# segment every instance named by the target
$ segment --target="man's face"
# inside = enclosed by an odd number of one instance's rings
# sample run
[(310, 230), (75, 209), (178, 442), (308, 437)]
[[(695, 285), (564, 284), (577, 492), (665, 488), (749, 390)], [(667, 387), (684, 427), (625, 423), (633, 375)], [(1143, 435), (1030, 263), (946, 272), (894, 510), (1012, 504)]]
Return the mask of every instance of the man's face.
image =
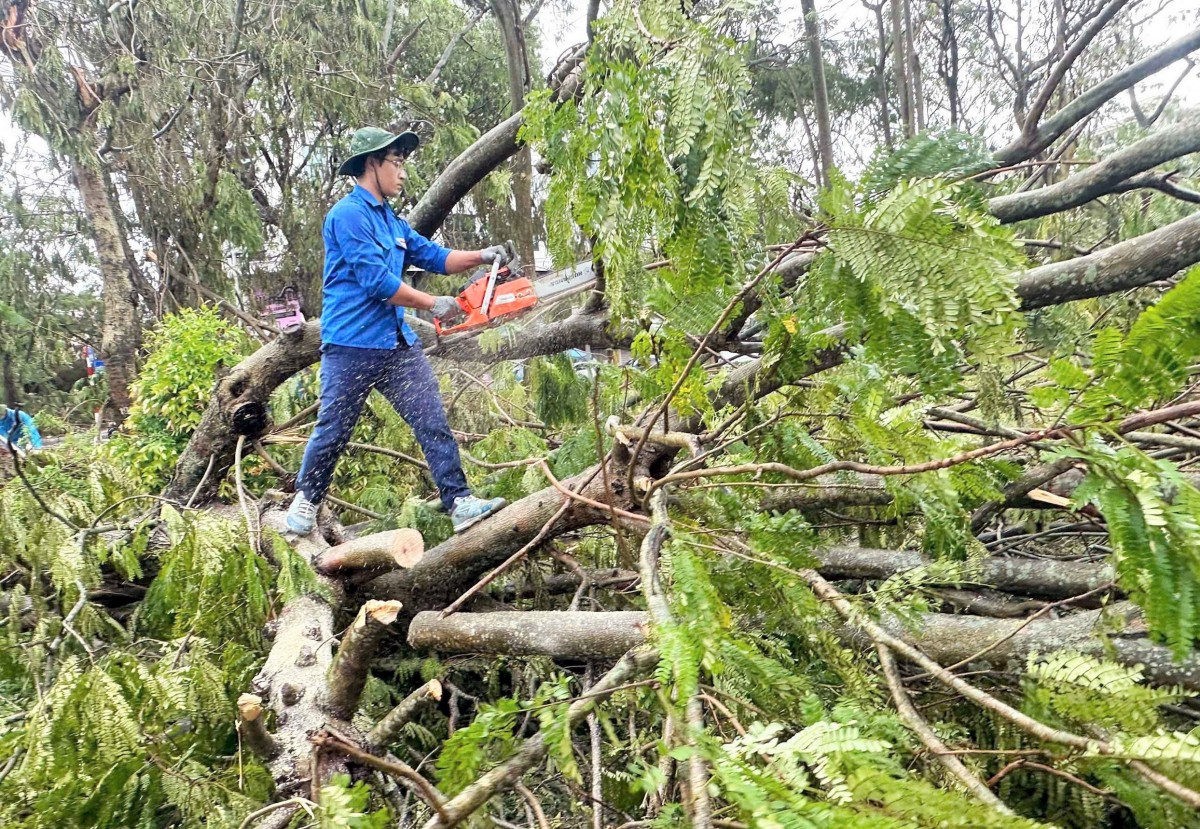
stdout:
[(383, 196), (390, 199), (403, 191), (407, 177), (405, 169), (406, 154), (393, 152), (384, 159), (378, 162), (377, 174), (380, 191)]

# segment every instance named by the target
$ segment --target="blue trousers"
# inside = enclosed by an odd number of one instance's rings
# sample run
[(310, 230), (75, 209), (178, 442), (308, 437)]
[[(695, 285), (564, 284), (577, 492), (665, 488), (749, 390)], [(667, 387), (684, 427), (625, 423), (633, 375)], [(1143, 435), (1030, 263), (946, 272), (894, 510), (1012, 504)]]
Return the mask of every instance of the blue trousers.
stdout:
[(314, 504), (322, 501), (330, 484), (337, 461), (350, 439), (367, 397), (373, 388), (378, 390), (412, 429), (429, 465), (444, 506), (450, 511), (456, 498), (471, 494), (462, 467), (458, 447), (449, 426), (436, 379), (419, 343), (408, 347), (401, 336), (397, 349), (366, 349), (328, 344), (322, 347), (320, 404), (317, 425), (307, 445), (296, 486)]

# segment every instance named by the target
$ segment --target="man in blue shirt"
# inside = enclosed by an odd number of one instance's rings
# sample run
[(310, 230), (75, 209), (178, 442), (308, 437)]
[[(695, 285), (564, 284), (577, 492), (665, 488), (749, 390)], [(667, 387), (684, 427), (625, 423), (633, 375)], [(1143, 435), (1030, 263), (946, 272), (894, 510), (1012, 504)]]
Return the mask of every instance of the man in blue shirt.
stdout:
[(39, 432), (33, 420), (26, 412), (15, 409), (11, 409), (6, 405), (0, 403), (0, 447), (8, 448), (10, 439), (14, 449), (23, 455), (26, 447), (38, 450), (42, 448), (42, 440)]
[(393, 213), (387, 201), (400, 193), (406, 180), (405, 160), (420, 143), (414, 132), (395, 134), (371, 126), (355, 131), (349, 155), (337, 172), (355, 177), (358, 184), (327, 213), (323, 231), (325, 254), (323, 281), (321, 388), (318, 422), (306, 449), (296, 484), (297, 491), (286, 518), (288, 529), (300, 534), (311, 533), (340, 455), (344, 450), (370, 391), (377, 388), (411, 427), (423, 451), (457, 533), (504, 507), (502, 497), (484, 501), (470, 492), (433, 372), (417, 337), (405, 320), (405, 308), (429, 310), (445, 321), (462, 313), (453, 296), (434, 296), (418, 290), (403, 281), (407, 264), (438, 273), (456, 273), (508, 258), (506, 249), (498, 245), (479, 251), (448, 250), (420, 235)]

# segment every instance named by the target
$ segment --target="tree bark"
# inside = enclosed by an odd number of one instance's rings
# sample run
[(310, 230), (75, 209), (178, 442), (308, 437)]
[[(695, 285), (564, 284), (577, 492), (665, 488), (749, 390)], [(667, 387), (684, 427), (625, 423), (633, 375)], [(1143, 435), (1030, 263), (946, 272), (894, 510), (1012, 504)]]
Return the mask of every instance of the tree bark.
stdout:
[(317, 572), (327, 575), (368, 572), (376, 574), (391, 569), (410, 567), (420, 559), (424, 552), (424, 540), (416, 529), (403, 528), (374, 534), (350, 540), (324, 551), (314, 559), (313, 565)]
[(417, 714), (441, 700), (443, 690), (442, 685), (437, 679), (432, 679), (410, 694), (389, 712), (367, 735), (367, 742), (375, 746), (384, 747), (394, 741), (403, 726), (414, 718)]
[(879, 115), (881, 131), (884, 143), (889, 150), (895, 149), (891, 128), (886, 75), (887, 63), (887, 31), (883, 11), (884, 4), (890, 0), (880, 0), (875, 6), (864, 0), (864, 5), (874, 13), (876, 20), (877, 49), (874, 68), (876, 93), (879, 104)]
[(565, 659), (615, 659), (643, 641), (648, 620), (647, 613), (632, 611), (597, 612), (547, 611), (505, 611), (486, 613), (455, 613), (445, 618), (437, 611), (426, 611), (416, 615), (409, 627), (408, 640), (410, 647), (420, 650), (430, 649), (442, 653), (462, 653), (543, 656)]
[[(398, 599), (411, 611), (441, 609), (466, 589), (482, 574), (528, 543), (559, 510), (565, 496), (552, 486), (516, 501), (488, 520), (431, 548), (412, 568), (384, 574), (363, 587), (363, 598)], [(617, 463), (607, 474), (612, 491), (605, 493), (605, 476), (597, 473), (594, 467), (560, 483), (573, 492), (590, 479), (579, 495), (607, 504), (610, 498), (615, 508), (628, 510), (635, 506), (625, 487), (626, 471)], [(576, 502), (570, 507), (553, 528), (556, 535), (585, 526), (608, 522), (613, 515), (607, 510)], [(658, 455), (653, 451), (644, 451), (638, 467), (640, 474), (645, 474)]]
[(1124, 70), (1113, 75), (1087, 90), (1040, 124), (1034, 132), (1022, 135), (996, 153), (993, 158), (996, 166), (1007, 167), (1027, 160), (1046, 148), (1084, 118), (1094, 112), (1118, 94), (1160, 70), (1200, 48), (1200, 28), (1170, 43)]
[(1200, 260), (1200, 213), (1195, 213), (1164, 227), (1083, 257), (1042, 266), (1025, 272), (1017, 283), (1017, 294), (1021, 302), (1021, 309), (1026, 311), (1070, 301), (1120, 292), (1170, 277)]
[(1159, 131), (1105, 158), (1096, 164), (1055, 184), (1036, 190), (997, 197), (989, 200), (987, 209), (1002, 222), (1009, 223), (1049, 215), (1081, 205), (1112, 192), (1127, 179), (1163, 163), (1200, 150), (1200, 117), (1194, 114), (1167, 128)]
[(801, 0), (801, 4), (808, 44), (808, 51), (818, 132), (818, 141), (822, 186), (828, 186), (834, 165), (828, 96), (815, 0)]
[[(948, 665), (972, 658), (986, 647), (990, 649), (978, 660), (985, 664), (1023, 666), (1030, 655), (1068, 649), (1104, 656), (1103, 614), (1122, 619), (1135, 628), (1140, 624), (1140, 613), (1132, 603), (1120, 602), (1104, 610), (1081, 611), (1058, 619), (1000, 620), (972, 616), (935, 613), (922, 614), (914, 627), (910, 619), (885, 613), (879, 625), (891, 635), (908, 642), (942, 665)], [(1192, 655), (1176, 665), (1168, 649), (1141, 638), (1131, 638), (1118, 634), (1111, 637), (1117, 662), (1131, 666), (1142, 665), (1149, 683), (1161, 685), (1181, 685), (1191, 691), (1200, 690), (1200, 656)], [(844, 628), (843, 635), (855, 640), (862, 635)]]
[[(520, 13), (515, 0), (488, 0), (502, 35), (508, 71), (510, 105), (512, 113), (519, 113), (524, 105), (529, 82), (527, 57)], [(530, 148), (523, 145), (518, 149), (512, 162), (515, 211), (515, 242), (520, 259), (524, 266), (526, 276), (533, 276), (535, 272), (533, 234), (532, 164)]]
[[(1097, 563), (993, 557), (985, 559), (975, 568), (970, 568), (965, 577), (969, 582), (1016, 594), (1056, 599), (1085, 594), (1113, 581), (1115, 575), (1111, 566)], [(818, 572), (830, 579), (883, 579), (930, 564), (931, 560), (919, 552), (906, 550), (890, 550), (843, 546), (834, 546), (814, 551)]]
[[(245, 434), (249, 443), (266, 432), (268, 426), (267, 405), (271, 394), (278, 385), (319, 359), (320, 323), (310, 321), (296, 335), (281, 335), (239, 363), (228, 375), (219, 379), (207, 409), (176, 465), (172, 478), (163, 494), (165, 498), (185, 503), (195, 494), (197, 504), (214, 498), (222, 480), (233, 464), (238, 434)], [(205, 479), (211, 458), (213, 466)]]
[(902, 133), (906, 140), (914, 135), (912, 104), (908, 74), (908, 62), (905, 47), (904, 17), (906, 0), (890, 0), (893, 70), (896, 82), (896, 96), (899, 102), (899, 111)]
[(362, 605), (354, 621), (344, 634), (337, 653), (330, 668), (327, 695), (327, 708), (342, 719), (350, 719), (356, 709), (369, 672), (371, 661), (389, 628), (395, 620), (401, 608), (401, 603), (397, 601), (368, 601)]
[(105, 361), (110, 402), (116, 411), (118, 420), (123, 420), (132, 404), (130, 386), (136, 374), (136, 359), (141, 337), (141, 324), (137, 292), (124, 253), (121, 235), (104, 174), (92, 164), (92, 159), (73, 158), (73, 169), (91, 235), (96, 247), (103, 285), (102, 292), (104, 310), (100, 352)]

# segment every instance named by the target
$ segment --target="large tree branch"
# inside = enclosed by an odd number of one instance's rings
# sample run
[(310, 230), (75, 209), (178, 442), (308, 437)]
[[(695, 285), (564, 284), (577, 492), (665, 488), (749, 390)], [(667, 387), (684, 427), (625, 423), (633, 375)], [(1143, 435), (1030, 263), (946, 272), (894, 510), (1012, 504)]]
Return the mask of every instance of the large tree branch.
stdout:
[[(1141, 612), (1130, 602), (1119, 602), (1105, 609), (1083, 610), (1059, 618), (1003, 619), (943, 613), (925, 613), (913, 618), (884, 613), (878, 624), (892, 636), (911, 644), (942, 665), (973, 659), (992, 665), (1022, 667), (1030, 655), (1066, 648), (1103, 655), (1106, 648), (1105, 634), (1112, 619), (1121, 619), (1130, 631), (1142, 630)], [(458, 614), (442, 620), (433, 612), (419, 614), (410, 630), (410, 644), (451, 652), (490, 653), (581, 659), (598, 655), (610, 656), (619, 642), (637, 646), (646, 635), (648, 614), (639, 612), (603, 613), (581, 612), (522, 612), (479, 614)], [(1190, 690), (1200, 690), (1200, 655), (1193, 655), (1176, 664), (1169, 649), (1141, 637), (1120, 633), (1108, 637), (1118, 663), (1144, 666), (1145, 675), (1153, 684), (1182, 686)], [(849, 641), (856, 641), (860, 635), (856, 627), (846, 626), (840, 634)]]
[[(564, 495), (552, 485), (515, 502), (491, 519), (428, 550), (412, 568), (384, 574), (363, 587), (366, 598), (400, 598), (410, 610), (440, 609), (473, 583), (478, 576), (502, 561), (533, 539), (563, 506)], [(610, 470), (607, 476), (610, 487), (605, 489), (605, 476), (597, 474), (594, 467), (561, 482), (563, 487), (593, 501), (612, 504), (618, 509), (634, 508), (633, 498), (626, 490), (619, 469)], [(611, 520), (612, 513), (577, 501), (555, 522), (554, 535)], [(655, 453), (644, 452), (641, 463), (650, 465), (655, 459)]]
[[(964, 574), (964, 582), (986, 586), (1013, 593), (1048, 598), (1061, 598), (1086, 594), (1112, 582), (1115, 575), (1110, 565), (1098, 563), (991, 557), (969, 567)], [(890, 550), (843, 546), (834, 546), (814, 551), (818, 572), (827, 578), (884, 579), (931, 564), (931, 560), (919, 552), (908, 550)], [(930, 584), (945, 583), (931, 580)]]
[[(517, 112), (491, 129), (460, 155), (435, 179), (408, 216), (409, 224), (422, 235), (431, 236), (443, 223), (451, 210), (486, 176), (520, 149), (517, 138), (523, 119), (523, 112)], [(579, 74), (569, 71), (555, 72), (548, 81), (559, 99), (573, 97), (579, 89)], [(582, 59), (582, 51), (578, 50), (573, 59), (577, 62)]]
[[(1140, 613), (1131, 602), (1120, 602), (1104, 610), (1085, 610), (1055, 619), (1017, 620), (937, 613), (922, 614), (914, 625), (911, 619), (884, 613), (879, 623), (886, 632), (915, 646), (938, 663), (946, 665), (969, 659), (987, 648), (980, 661), (990, 664), (1023, 666), (1031, 654), (1067, 649), (1102, 655), (1105, 649), (1101, 634), (1105, 627), (1105, 618), (1119, 618), (1136, 630), (1141, 624)], [(1181, 685), (1190, 690), (1200, 690), (1200, 656), (1192, 655), (1175, 665), (1168, 649), (1143, 638), (1130, 639), (1118, 633), (1111, 638), (1117, 661), (1127, 665), (1142, 665), (1147, 680), (1160, 685)]]
[(484, 351), (478, 337), (471, 337), (441, 345), (432, 355), (455, 361), (494, 362), (498, 360), (520, 359), (561, 352), (573, 348), (591, 347), (600, 349), (629, 347), (633, 335), (614, 333), (610, 330), (610, 318), (606, 309), (589, 313), (576, 313), (560, 321), (545, 323), (532, 323), (521, 327), (519, 334), (493, 351)]
[(1023, 310), (1031, 310), (1069, 301), (1110, 294), (1142, 286), (1169, 277), (1200, 260), (1200, 211), (1157, 230), (1112, 246), (1093, 254), (1062, 262), (1045, 265), (1025, 272), (1017, 283), (1017, 292)]
[[(195, 495), (197, 503), (201, 503), (214, 497), (221, 482), (232, 465), (238, 434), (244, 434), (249, 438), (261, 437), (267, 426), (267, 404), (272, 393), (281, 383), (319, 359), (320, 323), (310, 322), (298, 334), (281, 336), (259, 349), (236, 366), (228, 375), (219, 379), (207, 409), (175, 467), (172, 478), (163, 494), (166, 498), (185, 503)], [(213, 459), (211, 473), (205, 478), (210, 459)]]
[(1084, 118), (1096, 111), (1119, 93), (1200, 48), (1200, 28), (1170, 43), (1124, 70), (1113, 75), (1087, 90), (1050, 117), (1031, 134), (1023, 135), (997, 152), (993, 158), (997, 167), (1007, 167), (1027, 160), (1046, 148)]
[(988, 211), (1005, 223), (1040, 217), (1084, 204), (1096, 198), (1116, 191), (1127, 179), (1163, 163), (1200, 150), (1200, 116), (1193, 115), (1168, 128), (1161, 130), (1111, 155), (1094, 165), (1053, 185), (1029, 192), (1001, 196), (988, 200)]
[(456, 613), (443, 619), (438, 611), (428, 611), (417, 614), (409, 626), (408, 644), (417, 650), (431, 649), (441, 653), (460, 653), (536, 655), (570, 659), (615, 659), (643, 641), (648, 620), (647, 613), (634, 611), (598, 612), (547, 611), (507, 611), (484, 613)]

